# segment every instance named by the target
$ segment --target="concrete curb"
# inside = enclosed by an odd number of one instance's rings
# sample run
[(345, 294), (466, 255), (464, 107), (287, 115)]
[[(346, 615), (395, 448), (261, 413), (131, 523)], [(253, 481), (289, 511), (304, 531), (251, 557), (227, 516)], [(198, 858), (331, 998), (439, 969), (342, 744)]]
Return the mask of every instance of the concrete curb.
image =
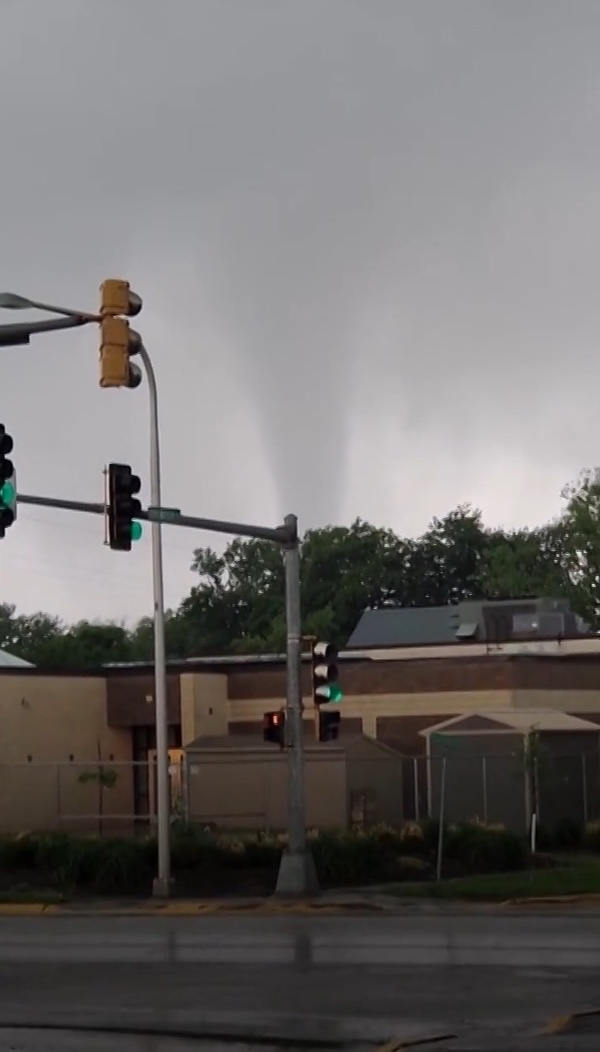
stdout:
[(94, 905), (26, 903), (0, 904), (0, 916), (24, 917), (28, 916), (97, 917), (129, 917), (168, 916), (177, 917), (254, 915), (258, 916), (295, 915), (345, 915), (354, 914), (365, 915), (388, 912), (382, 907), (366, 902), (339, 903), (315, 900), (306, 902), (272, 900), (255, 902), (202, 900), (146, 901), (124, 905), (98, 903)]
[(32, 903), (4, 903), (0, 905), (0, 916), (13, 916), (17, 917), (34, 916), (38, 916), (46, 914), (56, 914), (62, 911), (64, 907), (54, 904)]
[(596, 1017), (600, 1017), (600, 1009), (592, 1009), (555, 1017), (542, 1032), (543, 1036), (548, 1036), (562, 1034), (572, 1032), (577, 1028), (579, 1021)]
[(600, 904), (600, 894), (596, 893), (591, 893), (587, 894), (582, 894), (530, 897), (517, 898), (504, 901), (499, 905), (506, 906), (524, 906), (547, 905), (572, 905), (593, 903)]

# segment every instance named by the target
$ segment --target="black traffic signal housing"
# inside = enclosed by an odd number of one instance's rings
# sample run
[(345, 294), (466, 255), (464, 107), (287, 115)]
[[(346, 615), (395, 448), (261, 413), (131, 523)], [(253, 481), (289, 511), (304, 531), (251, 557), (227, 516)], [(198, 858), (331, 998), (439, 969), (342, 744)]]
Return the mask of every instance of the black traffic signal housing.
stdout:
[(329, 702), (340, 702), (342, 698), (342, 691), (338, 682), (338, 668), (337, 664), (338, 654), (337, 648), (333, 644), (326, 642), (318, 641), (313, 643), (311, 649), (313, 702), (316, 707)]
[(13, 463), (9, 456), (13, 449), (13, 437), (8, 434), (4, 425), (0, 424), (0, 538), (4, 538), (6, 530), (14, 523), (16, 516), (16, 495), (15, 472)]
[(133, 474), (130, 466), (111, 463), (108, 467), (108, 542), (111, 550), (130, 551), (133, 540), (137, 540), (141, 535), (141, 528), (138, 519), (142, 511), (142, 505), (137, 496), (141, 489), (141, 479)]
[(270, 743), (277, 744), (283, 749), (285, 742), (285, 710), (281, 709), (280, 710), (272, 711), (265, 713), (263, 717), (263, 740)]
[(323, 742), (337, 740), (340, 731), (341, 715), (340, 711), (328, 711), (320, 710), (318, 715), (319, 717), (319, 732), (318, 741)]

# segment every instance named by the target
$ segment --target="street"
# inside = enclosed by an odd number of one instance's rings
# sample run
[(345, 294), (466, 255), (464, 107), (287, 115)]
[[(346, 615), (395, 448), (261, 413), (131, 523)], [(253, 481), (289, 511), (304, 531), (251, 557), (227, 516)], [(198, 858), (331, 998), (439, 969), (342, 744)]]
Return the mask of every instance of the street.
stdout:
[[(288, 1049), (314, 1039), (364, 1048), (456, 1034), (436, 1047), (454, 1049), (505, 1047), (508, 1040), (514, 1048), (598, 1047), (598, 1036), (567, 1037), (539, 1037), (555, 1017), (600, 1007), (600, 915), (485, 912), (331, 917), (82, 917), (0, 918), (0, 1028), (40, 1025), (69, 1028), (70, 1034), (0, 1035), (0, 1049), (161, 1049), (183, 1048), (177, 1033), (192, 1032), (218, 1049), (221, 1036), (246, 1048), (258, 1048), (264, 1038), (280, 1038)], [(165, 1040), (140, 1045), (140, 1038), (73, 1034), (74, 1028), (108, 1026), (165, 1032)]]

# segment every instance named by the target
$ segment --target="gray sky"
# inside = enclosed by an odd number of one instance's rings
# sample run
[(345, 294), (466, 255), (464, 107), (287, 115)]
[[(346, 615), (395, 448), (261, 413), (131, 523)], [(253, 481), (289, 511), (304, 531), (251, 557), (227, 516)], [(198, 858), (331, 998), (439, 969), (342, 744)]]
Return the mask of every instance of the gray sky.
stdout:
[[(600, 299), (600, 4), (595, 0), (72, 0), (0, 0), (0, 184), (3, 204), (0, 288), (94, 310), (103, 277), (126, 277), (145, 299), (137, 325), (154, 359), (160, 387), (165, 501), (193, 514), (274, 523), (292, 509), (305, 527), (363, 517), (409, 535), (465, 500), (482, 507), (489, 524), (534, 524), (559, 512), (561, 485), (598, 460)], [(96, 331), (86, 330), (0, 352), (0, 417), (14, 436), (21, 491), (87, 500), (101, 499), (103, 465), (111, 459), (129, 462), (148, 480), (147, 391), (100, 391)], [(151, 610), (149, 538), (127, 556), (104, 549), (102, 521), (25, 507), (0, 546), (1, 599), (28, 611), (44, 608), (66, 617), (137, 617)], [(166, 600), (175, 606), (194, 581), (189, 569), (193, 547), (219, 540), (170, 528), (165, 537)]]

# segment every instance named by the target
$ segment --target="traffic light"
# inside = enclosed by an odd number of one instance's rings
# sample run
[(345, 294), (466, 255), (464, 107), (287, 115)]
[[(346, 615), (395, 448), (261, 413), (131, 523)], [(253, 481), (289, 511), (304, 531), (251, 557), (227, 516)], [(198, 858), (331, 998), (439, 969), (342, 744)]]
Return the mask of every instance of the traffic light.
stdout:
[(285, 725), (285, 710), (278, 710), (265, 713), (263, 717), (263, 740), (270, 743), (279, 744), (282, 749), (284, 745)]
[(320, 710), (319, 715), (318, 741), (323, 742), (336, 740), (339, 734), (341, 719), (341, 713), (338, 711), (326, 711)]
[(316, 707), (329, 702), (340, 702), (343, 696), (342, 690), (338, 682), (338, 669), (337, 665), (338, 651), (334, 645), (326, 642), (315, 642), (312, 647), (312, 669), (313, 701)]
[(101, 284), (100, 327), (100, 387), (105, 388), (136, 388), (142, 382), (142, 373), (138, 366), (130, 362), (131, 357), (139, 352), (142, 344), (141, 335), (130, 328), (125, 316), (135, 316), (141, 311), (142, 303), (141, 298), (131, 290), (128, 282), (117, 279), (108, 279)]
[(130, 466), (110, 463), (108, 467), (108, 542), (111, 550), (131, 551), (132, 542), (140, 539), (142, 532), (141, 523), (136, 519), (141, 515), (142, 505), (137, 496), (141, 489), (141, 479), (133, 474)]
[(13, 449), (13, 437), (7, 433), (4, 425), (0, 424), (0, 539), (4, 538), (6, 530), (13, 524), (16, 518), (16, 477), (13, 463), (9, 456)]

